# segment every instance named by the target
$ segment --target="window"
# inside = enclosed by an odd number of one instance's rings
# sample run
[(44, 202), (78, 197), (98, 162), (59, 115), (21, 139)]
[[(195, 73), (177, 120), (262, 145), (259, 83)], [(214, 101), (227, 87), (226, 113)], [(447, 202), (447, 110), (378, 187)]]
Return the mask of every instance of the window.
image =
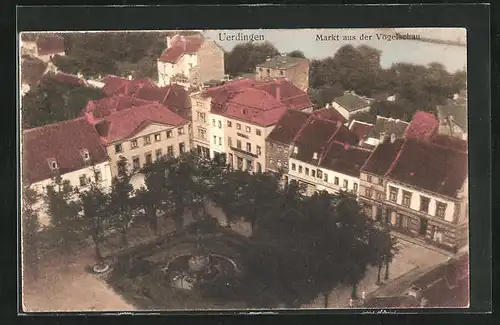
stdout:
[(183, 142), (179, 143), (179, 153), (181, 153), (181, 154), (185, 152), (185, 144), (186, 143)]
[(379, 185), (383, 185), (383, 178), (379, 177), (378, 179), (378, 183)]
[(185, 128), (182, 127), (178, 128), (178, 133), (179, 135), (183, 135), (184, 133), (184, 129)]
[(372, 176), (371, 175), (367, 175), (367, 181), (371, 183), (372, 181)]
[(262, 172), (262, 168), (261, 163), (257, 162), (257, 173), (261, 173)]
[(219, 119), (218, 124), (219, 129), (223, 128), (222, 127), (222, 120), (221, 122)]
[(296, 169), (296, 164), (294, 163), (292, 163), (291, 167), (292, 171), (295, 171)]
[(271, 157), (269, 160), (270, 165), (271, 165), (275, 162), (274, 161)]
[(348, 188), (348, 180), (344, 180), (343, 183), (343, 188), (346, 189)]
[(228, 142), (228, 146), (232, 146), (232, 139), (229, 135), (227, 140)]
[(166, 134), (167, 138), (172, 138), (172, 132), (173, 131), (169, 130), (165, 132), (167, 133)]
[(383, 192), (377, 192), (376, 194), (377, 200), (384, 200), (385, 198), (385, 196)]
[(302, 167), (303, 166), (299, 165), (298, 170), (299, 173), (302, 173)]
[(246, 130), (245, 128), (246, 133), (251, 133), (251, 128), (252, 127), (246, 126)]
[(133, 140), (131, 142), (131, 148), (133, 149), (138, 147), (138, 143), (137, 139)]
[(203, 102), (201, 100), (197, 100), (196, 102), (197, 106), (203, 106)]
[(206, 138), (206, 131), (204, 129), (200, 128), (198, 128), (198, 137), (201, 139), (205, 140)]
[(261, 151), (261, 147), (260, 146), (256, 146), (256, 152), (258, 156), (261, 156), (262, 152)]
[(154, 138), (156, 142), (161, 141), (161, 133), (158, 133), (154, 135)]
[(237, 123), (236, 122), (236, 126), (237, 130), (241, 130), (241, 124)]
[(327, 182), (328, 182), (328, 174), (326, 173), (324, 173), (324, 181)]
[(82, 149), (81, 152), (80, 151), (82, 157), (84, 161), (88, 161), (90, 158), (90, 157), (89, 153), (87, 149)]
[(280, 169), (282, 166), (281, 159), (280, 161), (278, 158), (277, 163), (277, 165)]
[(133, 158), (133, 167), (134, 171), (136, 171), (140, 169), (140, 160), (138, 156), (134, 157)]
[(282, 152), (282, 148), (283, 150), (282, 146), (278, 146), (278, 152)]
[(213, 139), (213, 143), (216, 144), (217, 140), (217, 138), (214, 134)]
[(249, 171), (253, 171), (253, 161), (251, 160), (247, 160), (247, 170)]
[(353, 191), (356, 192), (358, 191), (358, 185), (359, 184), (355, 183), (353, 185)]
[(248, 152), (252, 152), (251, 143), (246, 143), (246, 151)]
[(149, 152), (145, 154), (146, 164), (151, 164), (152, 162), (152, 156), (151, 152)]
[(222, 146), (222, 138), (221, 137), (217, 138), (219, 139), (219, 146)]
[(282, 70), (280, 70), (280, 75), (283, 76), (284, 75), (284, 71)]
[(155, 152), (155, 154), (157, 161), (159, 158), (160, 160), (162, 155), (162, 151), (161, 149), (157, 149)]
[(206, 122), (206, 117), (205, 113), (199, 112), (198, 113), (198, 119), (203, 122)]
[(48, 160), (49, 168), (53, 171), (54, 171), (58, 169), (58, 167), (57, 163), (55, 159), (50, 159)]
[(125, 175), (126, 173), (126, 163), (122, 161), (119, 161), (117, 164), (118, 174), (121, 175)]
[(174, 155), (173, 146), (171, 145), (167, 147), (167, 155), (170, 157)]
[(334, 178), (334, 183), (335, 185), (339, 185), (339, 178), (337, 177)]
[(231, 121), (227, 121), (227, 127), (232, 127), (232, 122)]
[(246, 109), (242, 109), (242, 112), (245, 116), (247, 114), (247, 110)]
[(95, 178), (96, 182), (99, 182), (103, 180), (102, 173), (101, 171), (97, 170), (95, 172)]
[(257, 136), (261, 136), (261, 130), (260, 129), (256, 129), (256, 134)]
[(238, 139), (237, 142), (237, 148), (240, 149), (241, 149), (241, 140)]
[(267, 69), (267, 74), (270, 74), (270, 69)]
[(436, 214), (434, 214), (438, 217), (443, 218), (445, 217), (445, 213), (447, 205), (447, 204), (440, 202), (436, 202)]
[(237, 157), (237, 168), (240, 170), (244, 169), (243, 168), (243, 158), (239, 157)]
[(426, 197), (422, 196), (420, 196), (420, 211), (423, 212), (428, 213), (429, 209), (429, 207), (430, 199)]
[(116, 144), (115, 147), (115, 153), (121, 153), (123, 151), (122, 144)]
[(215, 127), (216, 127), (216, 120), (214, 119), (212, 119), (212, 126)]
[(365, 196), (369, 198), (372, 198), (373, 194), (373, 190), (370, 188), (366, 188), (365, 191)]
[(86, 186), (88, 183), (88, 179), (86, 175), (84, 174), (80, 176), (79, 179), (80, 186)]
[(390, 201), (397, 202), (398, 190), (398, 189), (392, 186), (390, 186), (389, 189), (390, 193), (389, 197)]
[(316, 171), (315, 170), (311, 170), (311, 176), (314, 177), (316, 176)]
[(306, 167), (305, 170), (305, 175), (309, 175), (309, 168)]
[(143, 136), (144, 145), (149, 145), (151, 143), (151, 139), (150, 136), (145, 136), (144, 138)]
[(407, 191), (403, 191), (403, 196), (402, 205), (406, 207), (410, 207), (411, 203), (411, 201), (412, 193)]

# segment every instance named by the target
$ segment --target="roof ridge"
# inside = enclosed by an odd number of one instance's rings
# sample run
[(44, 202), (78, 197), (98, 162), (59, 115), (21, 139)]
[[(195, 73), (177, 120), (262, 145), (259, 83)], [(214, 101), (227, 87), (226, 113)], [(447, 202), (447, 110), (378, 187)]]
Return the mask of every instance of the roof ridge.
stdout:
[(331, 148), (332, 144), (333, 144), (335, 135), (337, 134), (341, 127), (340, 125), (333, 133), (327, 141), (326, 144), (326, 146), (322, 151), (318, 160), (318, 165), (320, 165), (327, 154)]
[(386, 177), (390, 174), (397, 164), (401, 155), (401, 154), (405, 148), (406, 142), (407, 144), (407, 139), (405, 138), (403, 143), (398, 152), (391, 165), (387, 171), (384, 175), (384, 177)]
[(358, 123), (367, 125), (374, 126), (373, 124), (357, 120), (354, 119), (351, 124), (351, 125), (355, 123)]
[(293, 138), (291, 142), (291, 143), (295, 143), (300, 136), (303, 131), (304, 130), (306, 126), (310, 124), (312, 120), (314, 120), (315, 117), (312, 115), (310, 115), (302, 125)]

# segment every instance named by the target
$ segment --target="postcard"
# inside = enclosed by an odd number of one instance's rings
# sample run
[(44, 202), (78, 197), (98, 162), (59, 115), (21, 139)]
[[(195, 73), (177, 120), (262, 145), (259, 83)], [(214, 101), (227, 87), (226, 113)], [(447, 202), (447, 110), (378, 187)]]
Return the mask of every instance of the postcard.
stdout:
[(368, 29), (269, 29), (21, 32), (19, 36), (19, 94), (21, 125), (22, 227), (22, 308), (24, 312), (274, 310), (338, 309), (375, 310), (443, 308), (465, 308), (469, 306), (467, 62), (466, 30), (461, 28), (376, 28)]

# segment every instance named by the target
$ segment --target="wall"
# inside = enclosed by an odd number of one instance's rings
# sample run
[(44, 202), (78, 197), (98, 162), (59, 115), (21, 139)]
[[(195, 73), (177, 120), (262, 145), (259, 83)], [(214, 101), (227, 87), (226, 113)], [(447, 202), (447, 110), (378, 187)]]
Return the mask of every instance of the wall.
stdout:
[[(100, 183), (105, 191), (110, 190), (112, 177), (109, 162), (105, 161), (96, 165), (61, 175), (63, 181), (67, 180), (74, 187), (81, 191), (88, 189), (88, 186), (82, 187), (80, 185), (80, 177), (84, 175), (94, 180), (95, 171), (100, 171), (102, 176), (102, 180)], [(47, 179), (33, 184), (30, 187), (36, 191), (41, 196), (40, 198), (34, 207), (39, 214), (39, 221), (42, 227), (46, 227), (50, 225), (50, 216), (47, 210), (47, 206), (43, 198), (46, 193), (46, 186), (52, 184), (52, 179)]]
[[(211, 138), (210, 129), (211, 122), (210, 115), (210, 111), (211, 99), (201, 97), (201, 92), (190, 94), (191, 102), (192, 126), (192, 147), (195, 148), (199, 146), (210, 148), (210, 142)], [(202, 138), (198, 131), (200, 129), (205, 130), (205, 138)], [(203, 113), (205, 117), (205, 121), (203, 121), (199, 113)]]
[(227, 126), (226, 118), (220, 115), (210, 113), (207, 117), (209, 124), (209, 137), (208, 139), (210, 143), (210, 152), (211, 158), (214, 158), (214, 152), (220, 153), (227, 152), (228, 149), (227, 144), (227, 139), (225, 136), (225, 130)]
[[(274, 141), (266, 140), (266, 170), (277, 172), (281, 169), (283, 170), (283, 173), (288, 173), (289, 153), (290, 146), (286, 144), (275, 142)], [(281, 162), (281, 166), (279, 166), (278, 162)]]
[(223, 80), (225, 75), (224, 58), (224, 53), (222, 49), (212, 40), (206, 40), (201, 47), (198, 52), (199, 83), (203, 83), (207, 82), (211, 80)]
[(189, 74), (191, 67), (195, 67), (198, 63), (198, 59), (196, 54), (186, 54), (181, 57), (176, 63), (172, 63), (157, 61), (158, 71), (158, 84), (160, 87), (169, 84), (172, 77), (177, 74), (183, 74), (189, 78)]
[[(107, 146), (107, 152), (110, 158), (111, 172), (113, 176), (118, 175), (118, 169), (117, 164), (121, 156), (127, 159), (129, 171), (133, 170), (132, 160), (134, 156), (139, 156), (141, 166), (145, 164), (146, 160), (145, 156), (147, 152), (151, 152), (153, 162), (156, 158), (156, 150), (161, 149), (163, 155), (167, 154), (167, 150), (169, 146), (173, 146), (174, 157), (179, 155), (179, 144), (184, 141), (186, 151), (190, 151), (190, 141), (188, 131), (188, 124), (183, 125), (184, 130), (184, 134), (179, 135), (178, 130), (181, 126), (175, 127), (152, 123), (137, 134), (132, 137), (121, 142), (117, 142)], [(122, 143), (122, 153), (115, 153), (115, 144)], [(151, 136), (151, 143), (145, 146), (143, 137), (147, 135)], [(133, 149), (131, 147), (131, 140), (138, 139), (138, 147)], [(153, 135), (159, 133), (161, 137), (160, 141), (156, 142)], [(168, 130), (172, 131), (172, 138), (167, 138), (166, 134)]]
[(257, 67), (255, 74), (257, 80), (269, 80), (279, 78), (285, 78), (291, 82), (296, 86), (302, 90), (306, 92), (309, 87), (309, 61), (305, 60), (296, 65), (287, 69), (272, 69)]

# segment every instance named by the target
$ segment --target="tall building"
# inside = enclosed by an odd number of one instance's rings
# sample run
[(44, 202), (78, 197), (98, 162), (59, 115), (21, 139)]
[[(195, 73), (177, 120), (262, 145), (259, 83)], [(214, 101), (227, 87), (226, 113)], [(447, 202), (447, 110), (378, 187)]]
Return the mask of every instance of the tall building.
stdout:
[(291, 82), (300, 89), (304, 91), (307, 91), (309, 87), (309, 67), (310, 63), (308, 59), (285, 56), (275, 56), (277, 57), (270, 58), (266, 61), (256, 66), (256, 80), (260, 80), (267, 81), (277, 79), (284, 79)]

